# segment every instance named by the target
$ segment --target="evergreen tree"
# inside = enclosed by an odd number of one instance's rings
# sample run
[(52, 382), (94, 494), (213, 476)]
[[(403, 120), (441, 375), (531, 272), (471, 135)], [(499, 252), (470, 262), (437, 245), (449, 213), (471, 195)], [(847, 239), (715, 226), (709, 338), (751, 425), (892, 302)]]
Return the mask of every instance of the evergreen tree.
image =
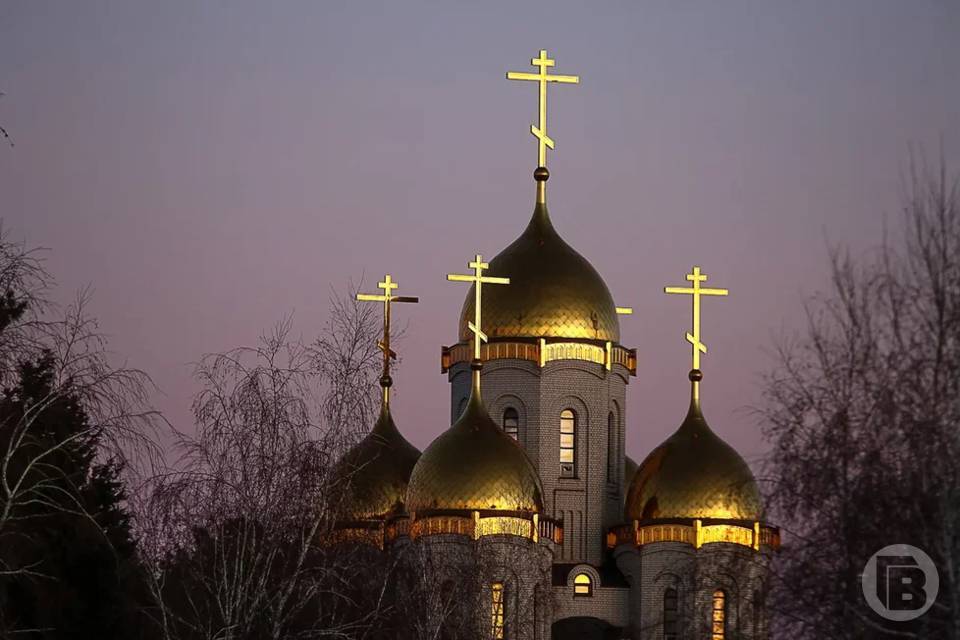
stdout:
[[(0, 562), (13, 575), (4, 576), (0, 596), (0, 630), (15, 637), (56, 638), (138, 638), (137, 603), (143, 591), (130, 519), (123, 506), (125, 493), (119, 478), (121, 464), (110, 461), (98, 463), (96, 459), (100, 437), (75, 396), (54, 387), (54, 359), (48, 354), (37, 361), (21, 364), (18, 385), (4, 391), (0, 404), (0, 450), (13, 452), (7, 475), (21, 480), (30, 490), (29, 499), (6, 506), (12, 510), (0, 540)], [(36, 413), (23, 445), (9, 447), (13, 426), (22, 422), (32, 410)], [(36, 455), (46, 452), (38, 465)]]

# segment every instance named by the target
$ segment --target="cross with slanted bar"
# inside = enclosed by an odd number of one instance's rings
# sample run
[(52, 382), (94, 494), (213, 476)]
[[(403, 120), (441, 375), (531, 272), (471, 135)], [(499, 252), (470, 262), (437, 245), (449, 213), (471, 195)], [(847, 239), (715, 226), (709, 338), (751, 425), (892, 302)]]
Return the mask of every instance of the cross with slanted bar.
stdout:
[(355, 298), (359, 301), (383, 302), (383, 338), (377, 342), (377, 346), (383, 353), (384, 360), (381, 382), (383, 389), (383, 400), (385, 405), (389, 405), (389, 390), (392, 382), (389, 376), (390, 359), (396, 359), (396, 353), (390, 348), (391, 314), (391, 306), (393, 302), (408, 303), (419, 303), (418, 297), (408, 296), (396, 296), (391, 293), (399, 285), (391, 279), (390, 274), (386, 274), (383, 281), (378, 283), (378, 288), (383, 290), (385, 294), (366, 294), (358, 293)]
[(665, 287), (664, 292), (668, 294), (692, 294), (693, 300), (693, 333), (686, 333), (686, 339), (693, 346), (693, 370), (700, 370), (700, 353), (707, 353), (707, 348), (700, 338), (700, 297), (704, 295), (713, 296), (727, 296), (729, 292), (725, 289), (700, 287), (701, 282), (707, 281), (707, 276), (700, 271), (700, 267), (694, 266), (691, 273), (686, 275), (686, 280), (693, 282), (693, 287)]
[(474, 334), (474, 360), (480, 361), (480, 348), (481, 342), (486, 342), (488, 339), (481, 329), (481, 316), (482, 284), (509, 284), (511, 279), (504, 277), (483, 276), (482, 272), (489, 268), (489, 264), (483, 262), (481, 254), (476, 254), (474, 261), (468, 263), (469, 268), (474, 269), (474, 275), (447, 274), (447, 281), (470, 282), (475, 284), (474, 320), (468, 323), (469, 328)]
[(547, 135), (547, 82), (578, 84), (580, 80), (579, 76), (563, 75), (547, 75), (547, 68), (555, 65), (555, 60), (547, 58), (547, 50), (540, 50), (539, 58), (531, 59), (531, 65), (539, 68), (539, 73), (507, 72), (506, 78), (510, 80), (522, 80), (535, 81), (539, 83), (539, 120), (538, 125), (531, 125), (530, 131), (538, 139), (538, 167), (546, 167), (546, 148), (554, 149), (554, 140)]

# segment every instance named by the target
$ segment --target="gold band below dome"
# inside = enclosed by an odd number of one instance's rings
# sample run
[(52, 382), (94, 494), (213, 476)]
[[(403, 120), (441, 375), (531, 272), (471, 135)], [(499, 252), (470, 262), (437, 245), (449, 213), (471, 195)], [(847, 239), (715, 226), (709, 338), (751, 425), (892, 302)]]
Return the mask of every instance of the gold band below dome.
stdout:
[(562, 526), (549, 519), (540, 520), (535, 513), (532, 517), (496, 515), (481, 516), (475, 511), (470, 515), (440, 514), (417, 518), (409, 525), (408, 534), (411, 539), (432, 535), (459, 535), (475, 539), (495, 535), (510, 535), (530, 539), (536, 542), (542, 539), (551, 541), (556, 544), (562, 544)]
[[(490, 342), (482, 345), (479, 358), (484, 362), (501, 359), (515, 359), (531, 361), (542, 366), (548, 362), (559, 360), (579, 360), (604, 365), (609, 369), (613, 365), (624, 366), (632, 376), (636, 375), (637, 359), (636, 350), (610, 343), (610, 348), (585, 342), (549, 342), (542, 340), (536, 342), (503, 340)], [(445, 373), (456, 364), (472, 362), (472, 345), (468, 343), (459, 343), (452, 346), (442, 347), (441, 360), (441, 372)]]
[(623, 544), (638, 546), (662, 542), (674, 542), (687, 544), (696, 548), (709, 544), (718, 543), (734, 544), (759, 550), (763, 548), (776, 549), (780, 548), (780, 533), (778, 528), (765, 525), (758, 522), (709, 522), (705, 524), (700, 518), (683, 522), (652, 523), (640, 525), (636, 520), (633, 524), (617, 526), (607, 533), (607, 547), (611, 549)]
[(323, 540), (327, 545), (334, 546), (340, 544), (357, 544), (370, 546), (382, 550), (384, 549), (384, 530), (383, 523), (381, 522), (372, 527), (350, 526), (335, 529)]

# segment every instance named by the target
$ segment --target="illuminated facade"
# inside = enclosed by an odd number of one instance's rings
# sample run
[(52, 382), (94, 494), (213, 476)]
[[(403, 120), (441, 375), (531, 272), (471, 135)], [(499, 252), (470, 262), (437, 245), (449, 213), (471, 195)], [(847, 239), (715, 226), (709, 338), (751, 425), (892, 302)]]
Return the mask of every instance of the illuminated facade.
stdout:
[(724, 296), (727, 290), (702, 286), (708, 277), (696, 266), (687, 277), (690, 287), (666, 287), (665, 292), (692, 296), (693, 330), (685, 335), (693, 353), (690, 408), (679, 429), (638, 466), (625, 455), (626, 386), (639, 372), (635, 350), (620, 343), (620, 316), (633, 311), (617, 305), (602, 278), (556, 231), (548, 213), (546, 152), (556, 144), (546, 133), (546, 90), (548, 83), (576, 84), (579, 77), (548, 74), (554, 63), (543, 50), (532, 62), (538, 73), (508, 73), (508, 79), (536, 81), (539, 86), (539, 122), (530, 128), (538, 146), (533, 218), (517, 239), (487, 263), (479, 254), (469, 264), (471, 275), (449, 274), (449, 280), (471, 284), (461, 311), (456, 344), (442, 347), (440, 368), (450, 379), (452, 423), (421, 455), (399, 435), (389, 411), (389, 323), (391, 302), (416, 300), (393, 296), (389, 275), (381, 284), (385, 294), (362, 299), (385, 302), (383, 413), (372, 433), (344, 458), (343, 473), (351, 477), (338, 532), (340, 540), (370, 544), (390, 554), (400, 549), (430, 557), (437, 585), (470, 579), (478, 581), (468, 606), (476, 618), (475, 637), (501, 639), (627, 638), (657, 640), (766, 639), (763, 599), (768, 558), (779, 543), (779, 531), (763, 522), (757, 484), (744, 460), (708, 427), (700, 407), (700, 356), (707, 351), (701, 339), (700, 296)]

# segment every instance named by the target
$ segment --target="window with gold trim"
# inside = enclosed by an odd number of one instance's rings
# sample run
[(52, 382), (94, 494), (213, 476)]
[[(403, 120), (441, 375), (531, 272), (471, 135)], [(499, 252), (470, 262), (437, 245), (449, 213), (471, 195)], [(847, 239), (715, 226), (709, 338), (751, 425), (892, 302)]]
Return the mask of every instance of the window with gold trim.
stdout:
[(562, 477), (576, 477), (575, 466), (576, 462), (575, 455), (576, 417), (573, 411), (569, 409), (564, 409), (560, 415), (560, 464)]
[(575, 576), (574, 581), (574, 596), (592, 596), (592, 578), (586, 573), (580, 573)]
[(663, 606), (663, 624), (664, 640), (678, 640), (679, 636), (679, 620), (678, 593), (676, 589), (672, 588), (667, 588), (664, 593)]
[(720, 590), (716, 590), (713, 594), (712, 603), (712, 631), (711, 640), (725, 640), (726, 622), (727, 616), (726, 595), (724, 591)]
[(516, 409), (511, 407), (507, 407), (504, 412), (502, 425), (504, 432), (515, 440), (518, 440), (519, 424), (519, 415)]
[(504, 585), (500, 582), (491, 583), (491, 636), (492, 640), (503, 640), (505, 636), (504, 631), (505, 606), (504, 599)]

